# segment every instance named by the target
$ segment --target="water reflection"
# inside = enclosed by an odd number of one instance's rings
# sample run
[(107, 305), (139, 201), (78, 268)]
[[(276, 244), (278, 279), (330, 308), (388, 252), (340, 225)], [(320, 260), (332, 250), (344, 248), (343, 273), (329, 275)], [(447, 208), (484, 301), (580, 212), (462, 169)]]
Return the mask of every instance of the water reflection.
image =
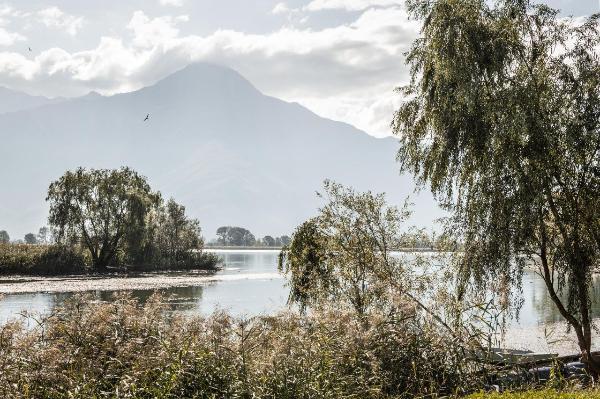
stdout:
[[(554, 322), (563, 322), (564, 320), (560, 313), (547, 293), (545, 284), (543, 280), (539, 275), (529, 272), (528, 283), (529, 288), (524, 286), (525, 302), (531, 304), (530, 318), (533, 316), (536, 320), (537, 324), (542, 324)], [(596, 275), (592, 277), (593, 283), (591, 293), (592, 301), (591, 312), (593, 318), (600, 318), (600, 276)], [(566, 293), (560, 295), (563, 304), (567, 305), (568, 301)]]
[[(285, 305), (288, 293), (283, 277), (277, 274), (278, 251), (217, 251), (226, 266), (217, 275), (240, 277), (226, 279), (189, 287), (177, 287), (158, 290), (167, 300), (171, 310), (192, 315), (209, 314), (218, 309), (226, 310), (236, 315), (246, 315), (267, 314), (282, 309)], [(528, 271), (524, 273), (523, 290), (523, 305), (517, 325), (524, 327), (534, 326), (563, 320), (547, 294), (543, 280), (537, 274)], [(5, 295), (0, 301), (0, 323), (13, 318), (23, 311), (47, 313), (73, 295), (69, 293), (37, 293), (33, 294), (15, 294)], [(115, 291), (94, 291), (89, 293), (96, 301), (110, 301)], [(151, 290), (134, 290), (131, 294), (144, 303), (155, 291)], [(594, 279), (593, 298), (600, 298), (600, 277), (596, 275)], [(600, 302), (594, 299), (592, 308), (594, 317), (600, 317)]]
[[(153, 293), (158, 292), (165, 297), (171, 310), (191, 315), (209, 314), (217, 310), (225, 310), (240, 316), (272, 313), (282, 308), (287, 300), (287, 290), (282, 276), (267, 278), (250, 278), (268, 272), (271, 276), (277, 269), (278, 251), (218, 251), (219, 256), (223, 259), (224, 269), (217, 274), (223, 276), (239, 276), (239, 279), (227, 279), (190, 287), (175, 287), (156, 290), (137, 290), (131, 291), (132, 296), (144, 303)], [(24, 311), (35, 313), (47, 313), (75, 294), (69, 293), (37, 293), (33, 294), (8, 294), (0, 299), (0, 324), (17, 317)], [(95, 301), (111, 301), (116, 291), (94, 291), (86, 293)]]

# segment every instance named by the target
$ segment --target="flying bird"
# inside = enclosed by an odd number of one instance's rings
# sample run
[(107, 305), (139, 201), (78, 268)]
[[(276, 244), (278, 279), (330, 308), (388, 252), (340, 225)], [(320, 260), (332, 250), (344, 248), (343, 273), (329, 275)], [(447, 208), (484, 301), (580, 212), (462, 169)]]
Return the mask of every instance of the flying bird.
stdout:
[(150, 116), (148, 113), (144, 120), (144, 122), (148, 120), (149, 120), (149, 116)]
[(32, 51), (31, 47), (28, 47), (29, 52), (33, 52)]

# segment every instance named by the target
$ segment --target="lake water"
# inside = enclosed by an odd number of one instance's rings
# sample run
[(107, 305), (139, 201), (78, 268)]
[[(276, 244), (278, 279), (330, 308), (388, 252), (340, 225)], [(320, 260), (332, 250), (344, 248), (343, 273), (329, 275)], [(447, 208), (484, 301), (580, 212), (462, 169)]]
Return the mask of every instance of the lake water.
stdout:
[[(275, 312), (285, 306), (288, 293), (284, 278), (277, 271), (278, 251), (230, 251), (216, 251), (223, 258), (224, 268), (209, 282), (199, 281), (192, 286), (164, 288), (156, 290), (167, 296), (172, 309), (190, 314), (208, 314), (218, 309), (226, 310), (234, 314), (248, 316)], [(537, 326), (562, 320), (546, 293), (545, 285), (540, 277), (531, 272), (525, 272), (523, 287), (524, 302), (519, 322), (514, 325), (521, 327)], [(16, 317), (23, 311), (45, 313), (74, 294), (67, 292), (38, 292), (36, 293), (6, 293), (0, 300), (0, 322)], [(109, 290), (95, 290), (90, 292), (96, 300), (109, 301), (114, 291)], [(143, 300), (151, 296), (155, 289), (132, 290), (133, 295)], [(596, 297), (600, 299), (600, 280), (595, 280)], [(594, 316), (600, 316), (600, 306), (594, 305)], [(0, 281), (0, 288), (6, 283)]]

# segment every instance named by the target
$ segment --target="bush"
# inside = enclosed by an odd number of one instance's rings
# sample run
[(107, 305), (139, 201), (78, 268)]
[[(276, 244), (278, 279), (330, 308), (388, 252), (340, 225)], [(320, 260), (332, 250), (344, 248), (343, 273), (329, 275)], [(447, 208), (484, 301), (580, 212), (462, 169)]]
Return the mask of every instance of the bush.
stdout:
[(76, 296), (33, 329), (26, 329), (16, 322), (0, 327), (0, 396), (8, 398), (104, 398), (108, 397), (129, 398), (388, 398), (423, 396), (432, 397), (462, 393), (465, 386), (481, 388), (477, 370), (467, 365), (461, 348), (426, 322), (410, 312), (385, 317), (374, 315), (359, 320), (350, 313), (321, 312), (306, 316), (290, 313), (244, 320), (217, 313), (207, 318), (192, 319), (166, 312), (161, 298), (155, 295), (142, 307), (128, 295), (121, 295), (112, 303), (93, 303), (82, 296)]
[(0, 274), (45, 275), (72, 274), (85, 272), (89, 261), (82, 252), (72, 248), (56, 245), (36, 245), (14, 244), (0, 244)]

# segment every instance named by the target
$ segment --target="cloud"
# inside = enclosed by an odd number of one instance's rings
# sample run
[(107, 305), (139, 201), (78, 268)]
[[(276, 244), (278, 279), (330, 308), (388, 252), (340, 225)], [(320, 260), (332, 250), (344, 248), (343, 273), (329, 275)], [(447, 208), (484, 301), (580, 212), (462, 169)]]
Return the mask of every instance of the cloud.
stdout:
[(14, 44), (19, 41), (24, 41), (26, 38), (22, 35), (18, 33), (10, 32), (3, 28), (0, 28), (0, 46), (10, 46)]
[(28, 17), (31, 15), (30, 13), (15, 9), (11, 6), (5, 4), (0, 6), (0, 17), (4, 18), (8, 17), (21, 18)]
[(272, 14), (278, 15), (276, 14), (282, 14), (287, 13), (291, 11), (290, 9), (285, 3), (281, 2), (279, 3), (277, 3), (272, 10)]
[(407, 80), (408, 73), (403, 54), (409, 47), (420, 28), (414, 21), (409, 21), (405, 11), (397, 6), (385, 9), (373, 8), (365, 10), (350, 23), (318, 30), (307, 28), (285, 27), (273, 32), (264, 34), (250, 34), (232, 30), (218, 30), (206, 36), (182, 35), (178, 26), (186, 21), (187, 17), (164, 16), (153, 18), (140, 11), (135, 12), (127, 26), (132, 35), (131, 39), (104, 36), (95, 48), (84, 51), (70, 52), (57, 48), (45, 50), (33, 59), (29, 59), (20, 54), (0, 51), (0, 85), (29, 91), (35, 86), (37, 94), (52, 96), (74, 96), (84, 94), (94, 90), (106, 95), (134, 90), (151, 84), (193, 62), (209, 62), (229, 66), (237, 70), (264, 92), (291, 101), (297, 101), (323, 116), (352, 123), (374, 135), (389, 135), (388, 125), (395, 99), (393, 88)]
[(167, 6), (182, 7), (184, 2), (182, 1), (184, 0), (159, 0), (159, 3), (163, 6)]
[(160, 43), (168, 42), (176, 38), (179, 34), (179, 30), (176, 25), (180, 22), (187, 22), (190, 18), (185, 15), (177, 17), (167, 16), (151, 19), (142, 11), (136, 11), (134, 14), (127, 27), (134, 33), (134, 40), (132, 44), (143, 47), (150, 47)]
[(333, 10), (337, 9), (349, 11), (361, 11), (373, 7), (381, 7), (400, 6), (405, 2), (402, 0), (312, 0), (308, 5), (303, 8), (304, 10), (311, 11)]
[(61, 29), (72, 36), (76, 35), (82, 27), (84, 22), (84, 18), (71, 15), (65, 13), (57, 7), (50, 7), (45, 9), (44, 9), (37, 12), (37, 16), (39, 21), (48, 27)]

